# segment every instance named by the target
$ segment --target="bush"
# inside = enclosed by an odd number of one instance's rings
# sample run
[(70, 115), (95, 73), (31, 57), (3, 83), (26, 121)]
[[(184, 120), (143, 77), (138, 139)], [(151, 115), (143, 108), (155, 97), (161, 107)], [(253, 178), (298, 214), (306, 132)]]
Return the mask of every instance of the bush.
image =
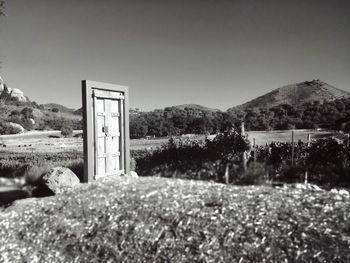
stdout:
[(69, 125), (68, 124), (64, 125), (61, 129), (61, 132), (62, 136), (69, 137), (73, 135), (73, 128)]
[(243, 153), (250, 148), (249, 143), (237, 132), (232, 130), (218, 135), (212, 140), (207, 139), (204, 141), (179, 138), (171, 138), (167, 144), (160, 148), (152, 152), (140, 152), (135, 156), (137, 172), (142, 176), (157, 175), (168, 177), (172, 177), (192, 179), (197, 179), (212, 180), (220, 182), (224, 182), (225, 169), (227, 165), (235, 169), (229, 170), (232, 175), (242, 172)]
[(17, 134), (22, 132), (22, 130), (18, 127), (11, 125), (7, 123), (4, 123), (1, 119), (0, 124), (0, 134)]

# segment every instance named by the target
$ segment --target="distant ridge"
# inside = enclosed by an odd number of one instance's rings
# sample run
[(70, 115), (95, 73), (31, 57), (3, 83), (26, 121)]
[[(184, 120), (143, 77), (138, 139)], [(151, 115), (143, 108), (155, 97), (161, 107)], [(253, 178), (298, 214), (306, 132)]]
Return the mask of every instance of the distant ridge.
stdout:
[(182, 109), (182, 110), (186, 108), (196, 109), (199, 110), (204, 111), (215, 112), (222, 111), (218, 109), (215, 109), (211, 108), (196, 104), (180, 104), (182, 105), (171, 106), (174, 108)]
[(324, 100), (329, 101), (342, 98), (350, 97), (350, 92), (344, 91), (322, 81), (318, 80), (312, 80), (299, 83), (292, 84), (280, 87), (266, 94), (256, 98), (241, 105), (227, 109), (230, 110), (239, 109), (244, 110), (250, 108), (268, 108), (276, 106), (282, 104), (289, 104), (295, 106), (297, 106), (307, 102), (318, 101), (322, 103)]
[(46, 104), (42, 104), (43, 108), (47, 110), (51, 110), (55, 108), (59, 110), (61, 112), (69, 113), (73, 113), (75, 110), (64, 106), (60, 104), (54, 103), (48, 103)]

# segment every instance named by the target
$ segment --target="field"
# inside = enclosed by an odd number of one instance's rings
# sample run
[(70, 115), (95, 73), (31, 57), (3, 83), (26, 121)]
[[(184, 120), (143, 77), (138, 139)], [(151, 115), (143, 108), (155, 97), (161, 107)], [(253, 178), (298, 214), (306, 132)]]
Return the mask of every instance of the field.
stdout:
[[(0, 150), (4, 151), (13, 152), (40, 152), (55, 153), (60, 152), (83, 151), (83, 140), (81, 136), (82, 132), (78, 130), (74, 132), (75, 137), (70, 137), (68, 138), (62, 137), (60, 131), (34, 131), (21, 134), (11, 135), (0, 135)], [(131, 140), (131, 150), (150, 149), (158, 147), (167, 142), (168, 139), (161, 138), (163, 139), (153, 139), (149, 140), (145, 139), (141, 139)]]
[[(83, 141), (80, 135), (81, 135), (82, 131), (75, 131), (75, 137), (67, 138), (62, 138), (59, 131), (45, 131), (43, 132), (36, 131), (15, 135), (0, 135), (0, 147), (3, 151), (16, 152), (52, 152), (75, 151), (83, 151)], [(257, 145), (263, 145), (271, 143), (272, 141), (287, 142), (291, 142), (291, 131), (248, 131), (247, 135), (252, 144), (254, 138)], [(299, 140), (306, 142), (309, 134), (311, 134), (311, 140), (334, 136), (340, 139), (344, 139), (345, 135), (338, 133), (326, 131), (304, 130), (295, 130), (295, 143)], [(143, 150), (145, 149), (150, 150), (159, 147), (168, 141), (169, 138), (158, 138), (154, 139), (135, 139), (131, 140), (130, 150)], [(202, 140), (206, 137), (202, 135), (190, 136), (189, 138)]]
[(282, 188), (274, 188), (267, 186), (257, 186), (241, 187), (206, 182), (156, 178), (143, 178), (115, 177), (102, 179), (90, 184), (84, 185), (72, 192), (46, 198), (20, 201), (0, 213), (0, 261), (5, 262), (242, 262), (350, 262), (350, 256), (350, 197), (347, 191), (324, 191), (317, 188), (294, 185)]
[[(283, 130), (281, 131), (247, 131), (249, 142), (253, 143), (254, 138), (256, 145), (262, 145), (269, 144), (272, 142), (292, 142), (292, 131), (288, 130), (288, 131)], [(346, 135), (340, 133), (328, 131), (316, 130), (294, 130), (294, 142), (298, 142), (299, 140), (303, 142), (307, 142), (309, 133), (311, 136), (311, 140), (321, 139), (322, 138), (334, 137), (340, 139), (345, 139)]]

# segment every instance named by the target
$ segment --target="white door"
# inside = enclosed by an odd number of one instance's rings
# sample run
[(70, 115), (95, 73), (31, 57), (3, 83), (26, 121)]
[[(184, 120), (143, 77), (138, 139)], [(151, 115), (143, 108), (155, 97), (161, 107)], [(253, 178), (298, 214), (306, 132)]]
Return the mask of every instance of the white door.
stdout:
[(123, 160), (124, 156), (121, 154), (123, 147), (123, 140), (121, 139), (123, 136), (123, 109), (124, 97), (122, 93), (110, 91), (94, 90), (93, 94), (94, 100), (94, 123), (95, 145), (95, 177), (97, 178), (108, 175), (116, 175), (124, 173)]

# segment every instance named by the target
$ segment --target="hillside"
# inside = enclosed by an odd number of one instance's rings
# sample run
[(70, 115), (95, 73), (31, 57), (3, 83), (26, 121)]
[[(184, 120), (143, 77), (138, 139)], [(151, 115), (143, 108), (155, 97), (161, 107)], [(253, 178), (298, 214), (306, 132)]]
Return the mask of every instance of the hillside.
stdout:
[(75, 110), (64, 106), (60, 104), (54, 103), (48, 103), (46, 104), (42, 104), (42, 105), (45, 110), (49, 110), (52, 111), (53, 109), (57, 109), (59, 112), (68, 113), (74, 114)]
[(295, 106), (297, 106), (307, 102), (318, 101), (322, 103), (324, 101), (329, 101), (341, 98), (345, 98), (350, 97), (350, 92), (344, 91), (336, 88), (322, 81), (318, 80), (314, 80), (293, 84), (287, 85), (276, 89), (266, 94), (256, 98), (241, 105), (228, 109), (229, 111), (235, 109), (233, 108), (244, 110), (250, 108), (268, 108), (283, 104), (289, 104)]
[(76, 129), (81, 129), (81, 116), (74, 114), (74, 110), (61, 105), (54, 103), (39, 105), (35, 102), (30, 100), (21, 90), (14, 88), (8, 87), (0, 76), (0, 134), (11, 134), (23, 132), (23, 131), (36, 129), (41, 130), (60, 130), (62, 126), (69, 125)]
[(349, 262), (350, 258), (349, 252), (350, 230), (347, 218), (350, 212), (348, 192), (328, 192), (312, 187), (289, 186), (284, 188), (274, 188), (267, 186), (257, 186), (241, 187), (206, 182), (156, 178), (111, 177), (89, 184), (85, 184), (72, 192), (51, 197), (31, 200), (24, 200), (0, 213), (0, 261), (5, 262), (265, 262)]
[(184, 104), (180, 105), (174, 106), (172, 107), (175, 108), (183, 110), (186, 108), (198, 110), (210, 112), (216, 112), (220, 111), (219, 109), (215, 109), (211, 108), (196, 104)]

